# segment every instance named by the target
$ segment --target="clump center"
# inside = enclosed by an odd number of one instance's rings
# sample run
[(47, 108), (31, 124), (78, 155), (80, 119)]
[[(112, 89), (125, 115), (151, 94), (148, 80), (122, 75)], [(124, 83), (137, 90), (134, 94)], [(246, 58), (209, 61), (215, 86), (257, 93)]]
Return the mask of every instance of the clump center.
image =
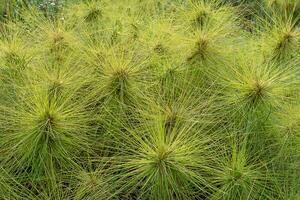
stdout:
[(42, 127), (42, 129), (46, 132), (51, 132), (51, 131), (53, 128), (55, 124), (55, 120), (53, 114), (50, 113), (50, 111), (45, 111), (45, 112), (41, 121)]
[(168, 158), (171, 152), (169, 151), (168, 150), (166, 147), (162, 147), (157, 150), (157, 155), (155, 163), (157, 167), (161, 170), (165, 169), (166, 167), (166, 161)]
[(251, 91), (248, 95), (249, 99), (250, 99), (251, 103), (255, 104), (259, 102), (258, 101), (264, 97), (264, 93), (265, 89), (264, 85), (260, 82), (259, 81), (255, 81), (253, 84)]
[(85, 18), (86, 21), (89, 22), (99, 19), (102, 15), (102, 11), (101, 10), (97, 8), (94, 8), (91, 10), (90, 11)]

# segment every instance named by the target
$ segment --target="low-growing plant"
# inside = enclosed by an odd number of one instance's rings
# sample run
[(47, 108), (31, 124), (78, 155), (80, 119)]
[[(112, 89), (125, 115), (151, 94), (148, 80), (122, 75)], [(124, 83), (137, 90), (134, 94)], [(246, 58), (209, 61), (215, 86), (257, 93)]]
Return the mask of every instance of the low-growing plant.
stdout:
[(178, 0), (110, 0), (54, 1), (26, 1), (0, 5), (0, 9), (10, 13), (1, 24), (0, 36), (0, 199), (55, 199), (94, 200), (98, 199), (197, 200), (294, 200), (300, 197), (299, 171), (300, 157), (299, 73), (300, 57), (299, 8), (297, 1), (279, 0), (274, 1)]

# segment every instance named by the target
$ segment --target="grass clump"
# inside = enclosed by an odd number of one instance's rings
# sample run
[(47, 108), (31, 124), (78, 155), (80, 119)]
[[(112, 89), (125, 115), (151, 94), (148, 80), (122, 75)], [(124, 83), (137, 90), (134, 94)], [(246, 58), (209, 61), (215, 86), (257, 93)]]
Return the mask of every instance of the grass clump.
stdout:
[(131, 192), (138, 198), (161, 199), (170, 199), (174, 198), (179, 199), (194, 198), (198, 195), (206, 195), (213, 187), (209, 180), (211, 169), (213, 150), (214, 145), (211, 139), (205, 135), (201, 137), (201, 131), (193, 133), (193, 124), (178, 126), (175, 125), (171, 131), (165, 125), (166, 121), (158, 115), (156, 119), (152, 122), (147, 122), (136, 130), (135, 129), (120, 133), (120, 140), (125, 142), (120, 148), (120, 155), (116, 157), (115, 165), (120, 177), (124, 190)]
[[(25, 91), (21, 90), (22, 95), (17, 96), (13, 105), (18, 112), (11, 110), (6, 106), (2, 106), (7, 126), (5, 130), (8, 134), (3, 134), (3, 148), (8, 150), (7, 161), (12, 169), (17, 170), (29, 168), (29, 172), (34, 174), (32, 177), (53, 173), (56, 166), (62, 167), (66, 167), (63, 163), (68, 163), (73, 164), (71, 158), (75, 159), (77, 153), (87, 145), (86, 136), (88, 128), (87, 125), (88, 117), (81, 106), (73, 103), (69, 97), (58, 97), (55, 91), (50, 89), (51, 93), (46, 90), (39, 89), (32, 87), (28, 87)], [(11, 153), (9, 149), (15, 149)], [(56, 162), (60, 163), (59, 166)]]
[(262, 159), (257, 155), (253, 155), (247, 148), (247, 138), (244, 136), (244, 140), (237, 144), (237, 140), (232, 142), (232, 149), (227, 152), (223, 160), (220, 164), (220, 170), (217, 174), (215, 181), (219, 186), (218, 192), (215, 193), (212, 197), (212, 199), (230, 199), (233, 197), (236, 199), (274, 199), (270, 196), (274, 192), (274, 188), (270, 187), (275, 176), (271, 173), (266, 173), (267, 167), (267, 163), (264, 163)]
[(275, 60), (278, 62), (286, 60), (290, 60), (299, 54), (299, 29), (297, 25), (297, 21), (289, 17), (286, 19), (282, 19), (281, 17), (273, 18), (273, 23), (266, 25), (266, 29), (262, 33), (263, 44), (262, 48), (263, 48), (266, 55), (266, 59), (270, 59)]

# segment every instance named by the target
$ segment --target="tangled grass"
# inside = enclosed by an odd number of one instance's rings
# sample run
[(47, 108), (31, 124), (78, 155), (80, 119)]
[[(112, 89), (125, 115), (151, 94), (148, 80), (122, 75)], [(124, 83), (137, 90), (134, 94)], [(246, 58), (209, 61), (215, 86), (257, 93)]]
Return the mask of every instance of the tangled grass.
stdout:
[(251, 13), (250, 19), (245, 15), (244, 8), (237, 4), (224, 1), (193, 0), (189, 1), (175, 0), (132, 0), (126, 1), (112, 0), (88, 0), (76, 2), (66, 2), (65, 8), (55, 10), (55, 15), (50, 15), (32, 5), (18, 11), (18, 17), (7, 19), (1, 28), (0, 55), (0, 199), (55, 199), (94, 200), (99, 199), (204, 200), (295, 200), (300, 198), (299, 170), (300, 158), (299, 71), (300, 51), (299, 4), (295, 1), (281, 0), (255, 2), (264, 8)]

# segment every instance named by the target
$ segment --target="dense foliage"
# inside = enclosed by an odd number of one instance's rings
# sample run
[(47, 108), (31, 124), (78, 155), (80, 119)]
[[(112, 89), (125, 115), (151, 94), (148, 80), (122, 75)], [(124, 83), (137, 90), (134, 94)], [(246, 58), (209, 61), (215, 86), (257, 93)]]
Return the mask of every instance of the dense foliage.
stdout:
[(69, 2), (63, 7), (54, 3), (53, 10), (44, 12), (47, 4), (21, 5), (16, 14), (2, 24), (0, 49), (0, 199), (44, 199), (59, 200), (63, 199), (88, 200), (98, 199), (202, 200), (300, 200), (300, 77), (300, 48), (299, 3), (291, 0), (266, 1), (232, 2), (217, 0), (123, 0), (90, 0)]
[(34, 6), (40, 9), (44, 14), (48, 15), (48, 17), (52, 17), (54, 16), (62, 9), (65, 2), (64, 0), (1, 0), (0, 3), (0, 20), (16, 18), (16, 17), (20, 17), (20, 14), (24, 8), (28, 8), (29, 7)]

